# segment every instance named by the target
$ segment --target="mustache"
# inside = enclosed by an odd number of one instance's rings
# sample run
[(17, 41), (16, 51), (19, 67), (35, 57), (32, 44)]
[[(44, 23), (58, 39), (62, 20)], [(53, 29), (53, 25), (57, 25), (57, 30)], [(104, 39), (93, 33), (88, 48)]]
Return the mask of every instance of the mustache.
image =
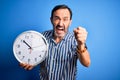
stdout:
[(65, 29), (65, 26), (63, 26), (57, 25), (56, 28), (61, 28)]

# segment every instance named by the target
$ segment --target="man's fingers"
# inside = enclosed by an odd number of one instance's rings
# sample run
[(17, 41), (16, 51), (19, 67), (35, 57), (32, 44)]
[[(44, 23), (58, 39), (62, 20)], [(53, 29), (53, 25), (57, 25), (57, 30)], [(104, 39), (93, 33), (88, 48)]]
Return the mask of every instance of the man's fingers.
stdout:
[(25, 67), (27, 65), (24, 63), (20, 63), (21, 68), (22, 67)]
[(26, 70), (30, 70), (35, 66), (31, 65), (24, 63), (20, 63), (20, 66)]
[(78, 33), (78, 32), (82, 31), (83, 32), (87, 32), (85, 28), (81, 27), (78, 27), (74, 29), (74, 32)]
[(78, 27), (74, 29), (74, 31), (75, 37), (78, 42), (83, 43), (86, 41), (87, 35), (88, 33), (85, 28), (81, 27)]
[(23, 68), (26, 70), (30, 70), (34, 67), (31, 65), (27, 65)]
[(76, 35), (76, 39), (77, 38), (87, 37), (87, 35), (85, 34), (81, 35)]
[(29, 70), (33, 69), (34, 66), (31, 66), (27, 69)]
[(87, 34), (89, 33), (85, 30), (87, 29), (76, 29), (78, 28), (74, 29), (74, 33), (77, 34)]

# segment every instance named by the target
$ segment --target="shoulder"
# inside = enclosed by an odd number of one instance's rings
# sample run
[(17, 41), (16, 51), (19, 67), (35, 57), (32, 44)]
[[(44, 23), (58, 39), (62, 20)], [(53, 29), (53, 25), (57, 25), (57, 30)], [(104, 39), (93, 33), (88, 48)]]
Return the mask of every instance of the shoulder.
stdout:
[(53, 34), (53, 30), (48, 30), (41, 33), (44, 35), (42, 36), (49, 37)]

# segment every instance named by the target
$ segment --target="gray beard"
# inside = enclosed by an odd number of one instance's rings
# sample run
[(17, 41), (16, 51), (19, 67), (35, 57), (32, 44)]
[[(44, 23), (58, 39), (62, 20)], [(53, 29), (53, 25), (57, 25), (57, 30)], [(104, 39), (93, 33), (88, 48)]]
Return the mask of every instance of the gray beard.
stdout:
[(65, 36), (65, 32), (64, 34), (57, 34), (55, 30), (54, 33), (54, 35), (57, 37), (63, 38)]

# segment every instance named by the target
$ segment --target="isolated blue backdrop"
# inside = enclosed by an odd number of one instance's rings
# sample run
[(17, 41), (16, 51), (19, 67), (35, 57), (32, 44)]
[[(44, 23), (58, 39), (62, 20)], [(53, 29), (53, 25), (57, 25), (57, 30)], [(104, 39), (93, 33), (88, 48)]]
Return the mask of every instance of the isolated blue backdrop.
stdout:
[(20, 67), (18, 63), (13, 54), (13, 49), (12, 51), (13, 43), (14, 41), (17, 36), (17, 35), (26, 30), (35, 30), (41, 32), (47, 30), (52, 29), (52, 26), (50, 22), (50, 18), (51, 10), (55, 5), (60, 4), (66, 4), (72, 9), (73, 13), (73, 20), (70, 29), (71, 33), (75, 27), (81, 26), (85, 27), (87, 29), (88, 33), (87, 43), (91, 58), (91, 66), (88, 68), (82, 66), (78, 60), (77, 80), (120, 80), (120, 59), (120, 37), (120, 33), (119, 29), (120, 25), (120, 1), (118, 0), (73, 0), (75, 1), (69, 0), (39, 0), (0, 0), (0, 80), (39, 80), (39, 66), (35, 67), (32, 71), (27, 71)]

